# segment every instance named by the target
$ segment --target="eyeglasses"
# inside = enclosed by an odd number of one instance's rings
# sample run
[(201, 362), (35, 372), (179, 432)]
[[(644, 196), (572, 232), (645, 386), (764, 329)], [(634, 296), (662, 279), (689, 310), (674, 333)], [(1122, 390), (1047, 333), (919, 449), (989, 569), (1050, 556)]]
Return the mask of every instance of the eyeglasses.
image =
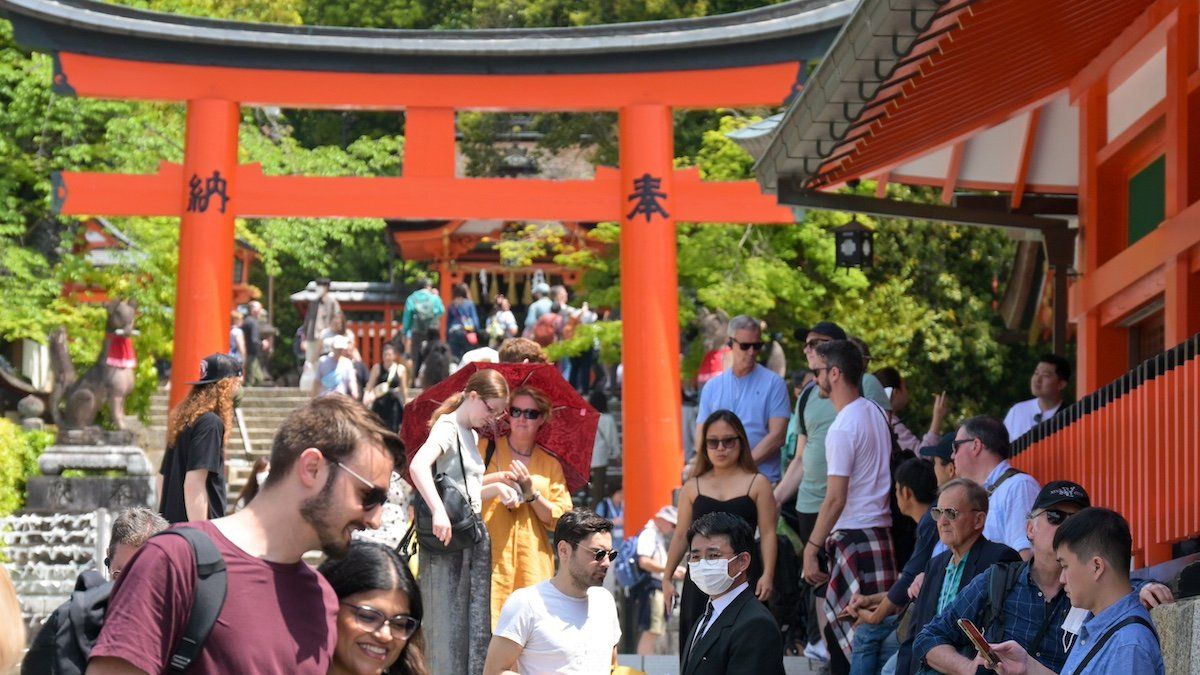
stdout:
[(951, 441), (952, 449), (951, 454), (952, 458), (957, 451), (960, 445), (968, 443), (977, 440), (974, 438), (965, 438), (967, 439), (955, 440)]
[(595, 562), (601, 562), (606, 556), (610, 562), (614, 561), (620, 553), (615, 549), (607, 550), (602, 548), (596, 549), (580, 545), (581, 548), (592, 554), (592, 557)]
[(740, 446), (740, 438), (736, 436), (730, 436), (732, 437), (720, 438), (705, 438), (706, 447), (710, 450), (715, 450), (720, 447), (731, 448), (736, 448)]
[(1047, 523), (1053, 526), (1057, 526), (1073, 515), (1073, 514), (1057, 510), (1045, 510), (1037, 513), (1032, 513), (1027, 517), (1031, 520), (1036, 518), (1040, 515), (1045, 515)]
[(536, 409), (527, 409), (515, 407), (510, 407), (508, 412), (511, 418), (516, 419), (523, 417), (529, 420), (534, 420), (539, 418), (542, 414), (540, 410)]
[(726, 345), (731, 346), (737, 345), (741, 350), (746, 351), (754, 350), (756, 351), (761, 350), (764, 346), (764, 342), (741, 342), (731, 338)]
[(952, 508), (948, 508), (932, 507), (930, 512), (934, 520), (940, 520), (943, 518), (950, 522), (955, 521), (958, 517), (964, 513), (976, 511), (975, 509), (967, 509), (962, 511)]
[(501, 417), (505, 414), (506, 411), (502, 409), (498, 410), (492, 407), (486, 400), (481, 397), (480, 400), (489, 414), (490, 417), (494, 419)]
[(819, 345), (825, 342), (831, 341), (831, 338), (824, 337), (820, 338), (816, 338), (810, 339), (805, 343), (805, 349), (815, 349)]
[(818, 367), (809, 369), (814, 373), (814, 377), (818, 377), (822, 371), (826, 371), (826, 372), (830, 371), (832, 367)]
[(383, 613), (368, 606), (357, 605), (343, 602), (342, 605), (352, 609), (357, 625), (363, 629), (375, 634), (386, 622), (393, 636), (408, 639), (413, 635), (420, 625), (420, 620), (411, 616), (402, 614), (389, 618)]
[(388, 494), (388, 490), (380, 487), (358, 474), (340, 462), (325, 457), (326, 461), (341, 469), (362, 483), (369, 488), (367, 492), (362, 495), (362, 507), (364, 511), (370, 511), (377, 507), (381, 506), (387, 502)]

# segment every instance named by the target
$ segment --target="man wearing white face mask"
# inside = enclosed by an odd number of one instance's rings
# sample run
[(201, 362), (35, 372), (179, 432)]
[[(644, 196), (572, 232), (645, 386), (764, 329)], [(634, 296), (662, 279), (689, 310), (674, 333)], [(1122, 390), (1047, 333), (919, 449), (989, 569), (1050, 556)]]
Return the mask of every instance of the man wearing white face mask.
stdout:
[(705, 611), (685, 645), (681, 659), (681, 675), (697, 675), (735, 673), (754, 673), (758, 675), (783, 675), (783, 646), (778, 627), (772, 615), (748, 588), (747, 573), (750, 566), (750, 553), (754, 543), (752, 530), (747, 522), (738, 516), (723, 512), (713, 512), (698, 518), (688, 529), (689, 569), (692, 580), (709, 598)]

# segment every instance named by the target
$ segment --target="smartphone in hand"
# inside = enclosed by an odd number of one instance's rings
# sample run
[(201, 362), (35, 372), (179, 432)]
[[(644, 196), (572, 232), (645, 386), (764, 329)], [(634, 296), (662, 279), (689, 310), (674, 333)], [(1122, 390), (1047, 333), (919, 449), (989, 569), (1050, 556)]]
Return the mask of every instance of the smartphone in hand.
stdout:
[(968, 618), (958, 619), (957, 624), (966, 635), (972, 644), (982, 657), (988, 668), (993, 669), (998, 665), (999, 658), (995, 652), (987, 642), (981, 632)]

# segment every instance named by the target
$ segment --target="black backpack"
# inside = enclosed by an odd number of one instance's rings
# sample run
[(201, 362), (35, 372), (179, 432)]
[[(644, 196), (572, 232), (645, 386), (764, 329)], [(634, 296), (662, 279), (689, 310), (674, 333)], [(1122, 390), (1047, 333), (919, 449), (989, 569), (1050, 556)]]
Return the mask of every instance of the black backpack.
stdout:
[[(81, 675), (86, 671), (88, 658), (100, 634), (114, 582), (105, 580), (97, 570), (87, 570), (79, 576), (70, 599), (54, 610), (36, 636), (22, 664), (21, 675)], [(193, 549), (197, 568), (196, 596), (186, 627), (169, 660), (168, 671), (184, 672), (199, 653), (222, 609), (227, 589), (226, 567), (223, 558), (209, 537), (199, 530), (187, 527), (175, 527), (155, 536), (174, 535), (183, 537)]]

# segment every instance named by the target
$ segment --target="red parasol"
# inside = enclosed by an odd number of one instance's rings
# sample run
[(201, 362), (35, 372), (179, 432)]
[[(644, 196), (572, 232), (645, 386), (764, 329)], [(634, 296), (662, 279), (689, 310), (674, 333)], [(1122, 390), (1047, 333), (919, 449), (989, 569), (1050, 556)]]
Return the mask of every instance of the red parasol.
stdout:
[[(427, 437), (429, 430), (428, 423), (433, 412), (448, 398), (464, 389), (470, 376), (479, 369), (494, 369), (500, 371), (512, 389), (522, 386), (530, 386), (543, 392), (551, 402), (552, 416), (538, 431), (537, 443), (560, 461), (569, 490), (573, 493), (588, 484), (595, 436), (600, 414), (581, 397), (554, 366), (545, 364), (502, 364), (478, 362), (468, 364), (443, 381), (428, 389), (405, 406), (400, 434), (410, 462)], [(495, 433), (506, 435), (509, 427), (505, 418)]]

